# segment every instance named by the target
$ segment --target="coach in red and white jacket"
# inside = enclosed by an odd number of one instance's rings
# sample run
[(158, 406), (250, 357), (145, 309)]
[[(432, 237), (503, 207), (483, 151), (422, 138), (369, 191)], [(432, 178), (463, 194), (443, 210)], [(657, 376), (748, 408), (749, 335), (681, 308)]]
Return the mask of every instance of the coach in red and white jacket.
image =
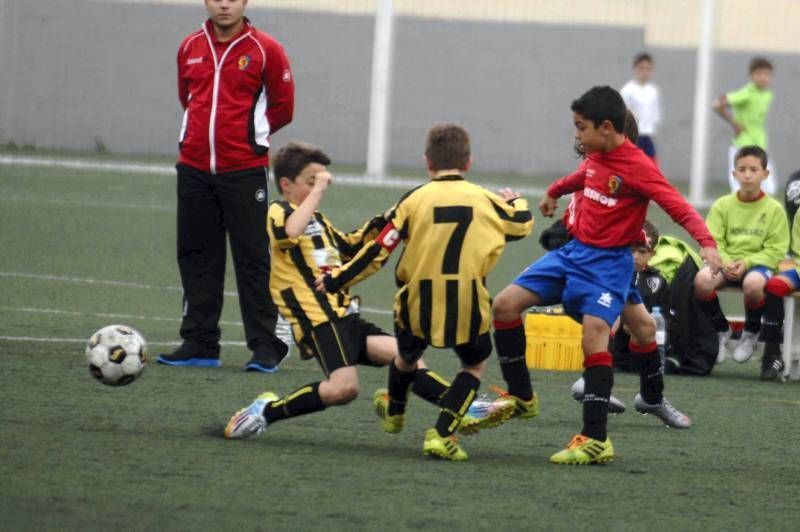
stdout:
[(292, 120), (294, 100), (294, 83), (289, 62), (281, 45), (272, 37), (254, 27), (243, 15), (248, 0), (204, 0), (209, 17), (200, 29), (186, 37), (180, 45), (177, 57), (179, 99), (185, 111), (180, 132), (180, 157), (176, 166), (178, 175), (178, 261), (184, 291), (183, 318), (180, 330), (183, 342), (173, 353), (159, 355), (157, 361), (168, 365), (216, 367), (220, 365), (220, 337), (219, 320), (222, 308), (226, 257), (226, 237), (229, 233), (247, 346), (254, 354), (245, 369), (272, 372), (287, 352), (287, 347), (274, 335), (277, 311), (268, 291), (270, 265), (266, 228), (269, 136)]
[(223, 42), (215, 33), (213, 20), (208, 20), (201, 29), (185, 38), (178, 51), (178, 89), (180, 102), (185, 110), (180, 135), (180, 162), (212, 174), (268, 165), (269, 136), (292, 120), (294, 97), (294, 84), (288, 60), (281, 45), (269, 35), (253, 27), (247, 19), (243, 18), (241, 31)]

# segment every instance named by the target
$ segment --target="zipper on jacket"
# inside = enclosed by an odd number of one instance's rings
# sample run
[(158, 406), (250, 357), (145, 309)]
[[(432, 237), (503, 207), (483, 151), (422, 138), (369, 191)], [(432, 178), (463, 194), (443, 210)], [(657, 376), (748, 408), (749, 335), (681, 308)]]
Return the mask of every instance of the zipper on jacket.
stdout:
[(212, 104), (211, 113), (209, 121), (209, 150), (210, 148), (209, 170), (211, 174), (216, 174), (215, 128), (218, 96), (221, 70), (228, 53), (236, 44), (250, 35), (250, 31), (248, 31), (237, 39), (230, 43), (220, 59), (218, 61), (213, 41), (204, 23), (203, 27), (214, 62), (214, 66), (215, 70), (212, 94)]

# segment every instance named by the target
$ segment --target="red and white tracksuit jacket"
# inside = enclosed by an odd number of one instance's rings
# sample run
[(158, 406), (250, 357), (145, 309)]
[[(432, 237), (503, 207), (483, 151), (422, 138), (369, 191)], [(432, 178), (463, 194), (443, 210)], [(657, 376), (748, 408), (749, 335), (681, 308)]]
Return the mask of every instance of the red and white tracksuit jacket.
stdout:
[(180, 133), (180, 153), (179, 162), (213, 174), (268, 165), (269, 136), (292, 120), (294, 101), (294, 83), (288, 59), (281, 45), (269, 35), (256, 29), (246, 18), (242, 33), (224, 43), (217, 40), (210, 20), (205, 23), (200, 30), (187, 36), (181, 44), (177, 55), (179, 100), (185, 110)]

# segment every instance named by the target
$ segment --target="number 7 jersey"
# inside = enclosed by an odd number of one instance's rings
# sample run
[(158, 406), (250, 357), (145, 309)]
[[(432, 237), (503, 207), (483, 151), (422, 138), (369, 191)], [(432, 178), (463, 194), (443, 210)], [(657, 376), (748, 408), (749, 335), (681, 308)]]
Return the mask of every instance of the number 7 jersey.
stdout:
[(394, 271), (398, 289), (394, 302), (394, 319), (397, 326), (435, 347), (451, 347), (467, 343), (490, 330), (490, 299), (485, 277), (495, 266), (507, 242), (523, 238), (532, 231), (533, 220), (526, 201), (520, 198), (509, 203), (490, 191), (465, 180), (459, 175), (440, 176), (406, 193), (387, 215), (388, 224), (374, 241), (364, 247), (351, 261), (332, 272), (325, 280), (326, 290), (333, 291), (355, 284), (378, 270), (401, 240), (405, 247)]

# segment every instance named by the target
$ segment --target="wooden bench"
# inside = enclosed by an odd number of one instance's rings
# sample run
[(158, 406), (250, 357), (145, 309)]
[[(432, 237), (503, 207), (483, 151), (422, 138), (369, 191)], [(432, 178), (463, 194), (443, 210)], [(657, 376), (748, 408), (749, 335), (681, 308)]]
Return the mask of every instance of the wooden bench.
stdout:
[[(796, 305), (796, 300), (800, 298), (800, 292), (795, 292), (784, 298), (784, 303), (785, 315), (783, 331), (782, 357), (784, 364), (784, 379), (797, 381), (800, 380), (800, 327), (795, 327), (796, 323), (800, 322), (800, 305)], [(741, 287), (727, 286), (717, 290), (719, 292), (742, 292)]]

